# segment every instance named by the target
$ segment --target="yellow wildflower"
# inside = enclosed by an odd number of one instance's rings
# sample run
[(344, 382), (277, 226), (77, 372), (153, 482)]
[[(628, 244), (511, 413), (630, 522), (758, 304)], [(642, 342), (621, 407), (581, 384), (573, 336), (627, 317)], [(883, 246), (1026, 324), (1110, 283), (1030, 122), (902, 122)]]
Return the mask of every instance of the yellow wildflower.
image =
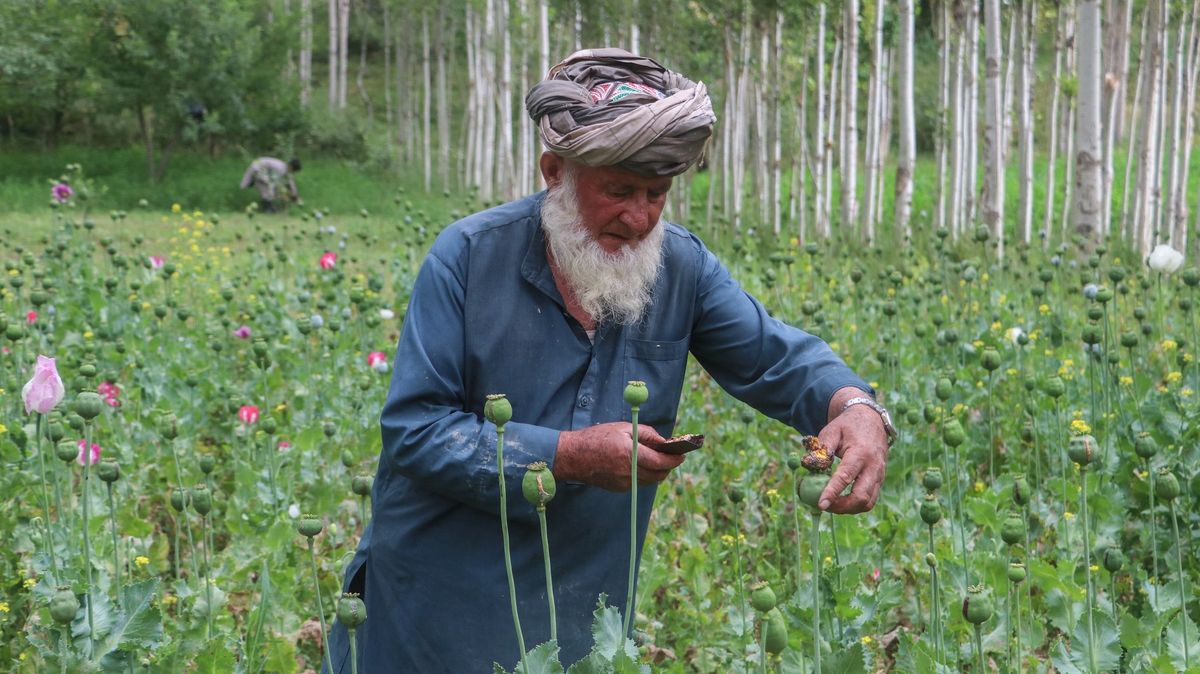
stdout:
[(868, 635), (864, 635), (861, 639), (861, 643), (864, 645), (870, 645), (873, 641), (872, 637)]
[(1191, 397), (1194, 393), (1193, 389), (1189, 387), (1185, 387), (1180, 390), (1180, 395), (1184, 397)]
[(7, 428), (4, 424), (0, 424), (0, 434), (3, 434), (7, 432)]
[(25, 652), (21, 652), (18, 657), (20, 661), (24, 662), (27, 658), (27, 653)]
[(10, 269), (8, 272), (9, 276), (17, 276), (20, 274), (19, 270), (14, 268), (15, 269)]
[(891, 287), (888, 287), (886, 293), (887, 297), (891, 298), (895, 297), (895, 289)]
[(177, 203), (173, 203), (171, 207), (171, 209), (172, 213), (176, 213), (177, 214), (181, 212), (181, 205)]
[(135, 565), (139, 568), (143, 568), (148, 565), (150, 561), (148, 557), (141, 555), (134, 558)]
[(1015, 376), (1019, 374), (1018, 370), (1014, 368), (1008, 368), (1005, 372), (1006, 375), (1012, 377), (1010, 376)]
[(823, 560), (825, 564), (830, 564), (833, 562), (832, 557), (828, 556), (825, 556)]
[(981, 280), (986, 283), (990, 278), (989, 274), (985, 272), (986, 273), (982, 273)]
[(981, 481), (976, 481), (973, 486), (975, 492), (982, 493), (985, 489), (985, 484)]
[(946, 294), (942, 294), (940, 297), (940, 303), (944, 305), (948, 304), (949, 300), (949, 298)]
[(731, 534), (725, 534), (720, 537), (722, 541), (727, 544), (733, 544), (735, 539)]
[(1071, 422), (1070, 427), (1071, 432), (1078, 435), (1084, 435), (1091, 432), (1091, 428), (1089, 424), (1081, 419), (1076, 419)]
[(0, 602), (0, 613), (5, 613), (5, 614), (10, 612), (10, 605), (6, 602)]
[(1175, 349), (1179, 346), (1176, 341), (1172, 339), (1164, 339), (1160, 345), (1163, 351), (1170, 351)]
[(996, 321), (991, 324), (991, 328), (989, 328), (993, 331), (997, 331), (1001, 330), (1002, 326), (1000, 322)]
[(278, 413), (282, 412), (287, 409), (287, 403), (281, 403), (274, 407), (274, 413)]
[(141, 306), (143, 310), (148, 310), (152, 309), (152, 305), (148, 302), (143, 302)]
[(997, 299), (997, 303), (1001, 305), (1005, 304), (1007, 301), (1007, 296), (1005, 293), (1001, 293)]
[(984, 344), (985, 343), (981, 340), (977, 340), (972, 341), (973, 346), (977, 349), (983, 348)]
[(1181, 380), (1182, 376), (1181, 372), (1177, 371), (1170, 371), (1166, 376), (1166, 381), (1169, 383), (1173, 383), (1177, 382)]
[(960, 415), (965, 408), (965, 405), (961, 403), (956, 403), (953, 408), (951, 412), (954, 417)]
[(765, 494), (768, 499), (773, 499), (778, 497), (778, 490), (774, 488), (769, 488)]
[(94, 336), (93, 332), (89, 330), (83, 333), (83, 337), (86, 339), (92, 339)]
[(34, 577), (24, 579), (22, 584), (24, 589), (29, 590), (36, 586), (38, 582), (38, 579)]
[(162, 606), (169, 607), (175, 605), (178, 601), (178, 596), (171, 594), (167, 594), (162, 598), (161, 603)]
[(869, 384), (872, 388), (877, 390), (881, 387), (878, 381), (873, 381), (869, 382)]
[(1069, 511), (1065, 511), (1063, 515), (1064, 519), (1068, 521), (1072, 521), (1075, 517), (1074, 513)]
[(1099, 570), (1099, 566), (1095, 564), (1090, 565), (1090, 570), (1093, 572), (1098, 572)]
[(1133, 384), (1133, 380), (1131, 376), (1123, 375), (1119, 377), (1119, 381), (1120, 385), (1126, 386), (1130, 386)]
[(1045, 315), (1050, 314), (1050, 307), (1044, 303), (1039, 306), (1038, 310), (1040, 314)]

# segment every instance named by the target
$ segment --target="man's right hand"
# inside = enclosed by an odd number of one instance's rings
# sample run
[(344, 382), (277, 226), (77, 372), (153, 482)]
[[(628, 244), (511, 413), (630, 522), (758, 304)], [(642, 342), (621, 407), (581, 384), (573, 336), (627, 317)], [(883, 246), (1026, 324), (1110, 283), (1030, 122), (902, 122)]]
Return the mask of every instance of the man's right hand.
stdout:
[[(612, 491), (629, 491), (631, 484), (631, 458), (633, 425), (627, 422), (610, 422), (575, 431), (564, 431), (560, 433), (553, 470), (556, 480), (586, 483)], [(638, 424), (638, 485), (653, 484), (663, 481), (672, 470), (683, 462), (684, 456), (657, 452), (653, 448), (666, 440), (651, 427)]]

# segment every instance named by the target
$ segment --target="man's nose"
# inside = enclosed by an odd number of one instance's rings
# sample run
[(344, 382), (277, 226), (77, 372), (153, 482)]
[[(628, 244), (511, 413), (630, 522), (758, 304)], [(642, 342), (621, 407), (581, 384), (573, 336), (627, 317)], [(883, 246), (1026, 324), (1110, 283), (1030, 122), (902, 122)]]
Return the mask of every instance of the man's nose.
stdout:
[(634, 233), (639, 236), (646, 234), (655, 224), (650, 204), (644, 197), (633, 200), (622, 212), (619, 220)]

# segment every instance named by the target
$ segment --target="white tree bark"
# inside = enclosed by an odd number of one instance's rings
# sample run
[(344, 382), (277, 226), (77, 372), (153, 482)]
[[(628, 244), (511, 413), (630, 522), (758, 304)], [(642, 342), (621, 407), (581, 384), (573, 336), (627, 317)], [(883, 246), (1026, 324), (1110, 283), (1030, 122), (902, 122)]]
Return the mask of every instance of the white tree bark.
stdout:
[(899, 80), (900, 128), (900, 148), (894, 186), (894, 228), (897, 234), (902, 233), (910, 241), (912, 236), (911, 223), (912, 179), (915, 166), (915, 122), (913, 92), (913, 53), (914, 33), (913, 0), (899, 0), (899, 62), (898, 66)]
[(422, 117), (423, 183), (426, 193), (432, 190), (432, 151), (431, 147), (432, 125), (432, 113), (431, 106), (433, 95), (433, 88), (431, 72), (431, 44), (429, 24), (429, 12), (431, 8), (423, 7), (421, 11), (421, 21), (422, 25), (421, 40), (422, 86)]
[(1000, 0), (985, 0), (985, 20), (987, 57), (985, 62), (986, 84), (986, 100), (984, 144), (985, 170), (982, 205), (983, 222), (989, 229), (997, 245), (997, 256), (1002, 261), (1004, 256), (1004, 236), (1003, 95), (1001, 90), (1002, 34), (1000, 14)]
[(339, 4), (338, 37), (339, 46), (338, 51), (338, 80), (337, 103), (338, 108), (345, 109), (347, 105), (348, 61), (348, 46), (350, 11), (350, 0), (340, 0)]
[(881, 170), (879, 162), (879, 134), (881, 123), (885, 83), (883, 75), (884, 56), (883, 51), (883, 22), (886, 0), (876, 0), (873, 42), (873, 65), (868, 103), (868, 122), (866, 151), (867, 181), (865, 199), (866, 207), (863, 211), (862, 231), (867, 242), (875, 243), (875, 211), (877, 180)]
[(825, 186), (825, 163), (829, 153), (824, 131), (825, 115), (825, 98), (826, 5), (822, 2), (818, 7), (818, 18), (816, 48), (816, 69), (815, 122), (814, 143), (816, 151), (812, 164), (814, 189), (814, 227), (818, 235), (828, 235), (828, 215)]
[(1058, 119), (1061, 93), (1061, 83), (1064, 49), (1062, 28), (1063, 18), (1060, 14), (1057, 23), (1055, 41), (1055, 67), (1052, 91), (1050, 114), (1048, 121), (1049, 140), (1048, 151), (1046, 204), (1045, 208), (1042, 235), (1044, 248), (1049, 248), (1052, 235), (1052, 224), (1055, 211), (1055, 183), (1057, 167), (1057, 148)]
[(328, 97), (328, 107), (332, 112), (337, 106), (339, 86), (338, 79), (340, 60), (338, 53), (340, 46), (340, 34), (338, 28), (339, 13), (338, 8), (339, 0), (328, 0), (329, 35), (328, 62), (328, 80), (329, 84)]
[(450, 131), (451, 120), (448, 105), (447, 82), (447, 17), (445, 4), (438, 4), (438, 15), (436, 51), (437, 57), (437, 118), (439, 153), (439, 175), (443, 191), (448, 191), (450, 187), (449, 173), (451, 162)]
[(935, 137), (936, 141), (936, 158), (938, 167), (937, 180), (937, 210), (935, 218), (935, 225), (938, 230), (948, 227), (947, 207), (948, 175), (949, 168), (951, 124), (951, 72), (950, 65), (951, 61), (950, 0), (942, 0), (940, 15), (940, 43), (939, 94), (940, 98), (939, 123)]
[(1023, 243), (1030, 244), (1033, 236), (1033, 183), (1034, 153), (1033, 118), (1031, 102), (1035, 69), (1034, 50), (1035, 33), (1033, 20), (1036, 15), (1036, 0), (1025, 0), (1020, 10), (1020, 25), (1019, 30), (1021, 37), (1018, 73), (1019, 85), (1015, 95), (1020, 137), (1019, 141), (1020, 153), (1020, 227)]
[(964, 137), (966, 124), (965, 116), (965, 72), (968, 22), (965, 16), (965, 7), (963, 1), (959, 0), (955, 7), (955, 26), (958, 30), (955, 53), (955, 75), (952, 104), (953, 114), (953, 130), (951, 154), (952, 159), (950, 196), (948, 206), (950, 213), (950, 230), (955, 239), (961, 233), (963, 226), (962, 218), (963, 210), (962, 205), (966, 170), (968, 165), (965, 159)]
[[(1122, 215), (1120, 233), (1122, 238), (1132, 238), (1136, 244), (1138, 237), (1136, 224), (1142, 210), (1132, 202), (1139, 200), (1140, 191), (1130, 200), (1130, 189), (1133, 183), (1132, 169), (1139, 156), (1139, 145), (1142, 134), (1138, 124), (1140, 111), (1148, 84), (1147, 77), (1149, 69), (1145, 58), (1140, 58), (1136, 78), (1129, 128), (1133, 130), (1129, 135), (1129, 145), (1126, 154), (1126, 164), (1123, 184)], [(1144, 50), (1148, 43), (1149, 19), (1152, 13), (1148, 8), (1143, 14), (1141, 33), (1139, 44)], [(1132, 213), (1133, 223), (1129, 222)]]
[(497, 186), (506, 201), (516, 197), (514, 181), (515, 173), (514, 144), (514, 106), (512, 86), (512, 53), (511, 40), (512, 30), (519, 26), (520, 22), (512, 21), (508, 9), (508, 0), (499, 0), (496, 4), (496, 25), (501, 34), (502, 50), (500, 72), (498, 82), (497, 99), (500, 105), (498, 124), (500, 162), (502, 169)]
[(1158, 151), (1159, 147), (1161, 113), (1162, 47), (1162, 37), (1165, 21), (1160, 0), (1151, 0), (1147, 3), (1150, 43), (1143, 46), (1143, 54), (1147, 68), (1146, 79), (1145, 120), (1142, 127), (1143, 133), (1137, 199), (1138, 206), (1133, 227), (1136, 234), (1139, 251), (1144, 254), (1150, 250), (1154, 243), (1156, 234), (1158, 195), (1156, 187), (1156, 175), (1161, 173)]
[(394, 114), (392, 90), (392, 75), (391, 52), (392, 44), (390, 3), (384, 2), (382, 6), (383, 30), (384, 45), (383, 46), (384, 80), (385, 121), (387, 150), (390, 158), (394, 147)]
[(838, 95), (841, 88), (838, 84), (841, 80), (841, 57), (842, 53), (840, 37), (836, 37), (831, 68), (829, 87), (830, 96), (829, 105), (829, 112), (830, 118), (828, 122), (826, 146), (825, 182), (825, 193), (826, 197), (825, 212), (825, 219), (826, 229), (824, 233), (826, 239), (832, 235), (833, 191), (833, 150), (836, 137), (841, 126), (838, 122), (840, 109)]
[(1073, 210), (1073, 229), (1088, 241), (1089, 248), (1098, 244), (1102, 213), (1101, 200), (1103, 195), (1101, 168), (1102, 147), (1101, 143), (1102, 69), (1101, 57), (1102, 37), (1100, 0), (1081, 0), (1078, 8), (1077, 31), (1078, 102), (1076, 108), (1075, 168), (1075, 194)]
[(773, 211), (772, 215), (774, 230), (779, 233), (782, 225), (782, 153), (783, 143), (782, 114), (782, 78), (783, 64), (784, 14), (782, 9), (777, 9), (775, 16), (775, 33), (772, 41), (774, 73), (772, 80), (773, 92), (772, 107), (773, 111), (772, 172), (772, 199)]
[(841, 169), (841, 225), (851, 229), (857, 221), (857, 117), (858, 31), (859, 5), (858, 0), (845, 0), (844, 7), (843, 76), (842, 93), (844, 104), (842, 118), (844, 141), (843, 163)]
[(312, 13), (311, 0), (301, 0), (300, 7), (300, 23), (301, 41), (299, 57), (300, 101), (302, 106), (307, 107), (310, 102), (312, 93), (312, 60), (313, 44)]

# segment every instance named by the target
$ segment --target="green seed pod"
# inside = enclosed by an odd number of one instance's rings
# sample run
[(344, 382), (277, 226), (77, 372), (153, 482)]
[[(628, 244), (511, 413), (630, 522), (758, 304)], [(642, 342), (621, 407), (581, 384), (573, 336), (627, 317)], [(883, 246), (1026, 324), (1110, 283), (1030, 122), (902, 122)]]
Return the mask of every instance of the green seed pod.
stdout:
[(1120, 345), (1124, 348), (1131, 349), (1137, 346), (1140, 340), (1139, 336), (1136, 332), (1130, 331), (1126, 331), (1120, 335)]
[(556, 492), (556, 484), (552, 473), (548, 470), (544, 462), (538, 461), (530, 464), (522, 480), (522, 491), (526, 500), (537, 508), (543, 509), (548, 502), (553, 499)]
[(1052, 398), (1056, 399), (1065, 394), (1066, 385), (1063, 379), (1056, 375), (1047, 378), (1043, 383), (1043, 392)]
[(1015, 545), (1024, 541), (1026, 531), (1026, 527), (1024, 519), (1019, 513), (1014, 512), (1010, 512), (1002, 523), (1000, 529), (1002, 540), (1008, 545)]
[(1090, 435), (1079, 435), (1071, 438), (1069, 443), (1067, 452), (1070, 459), (1081, 466), (1086, 466), (1092, 462), (1096, 454), (1096, 441), (1094, 437)]
[(1174, 473), (1167, 468), (1161, 468), (1158, 473), (1157, 478), (1158, 496), (1165, 501), (1171, 501), (1178, 497), (1180, 493), (1180, 485), (1178, 480)]
[(84, 426), (84, 422), (83, 418), (73, 412), (71, 412), (66, 416), (67, 426), (73, 430), (78, 431), (82, 431)]
[(337, 607), (337, 619), (349, 629), (353, 629), (362, 624), (367, 619), (365, 604), (357, 593), (345, 593), (340, 597)]
[(936, 569), (938, 564), (936, 555), (933, 553), (926, 553), (925, 558), (926, 564), (932, 569)]
[(203, 474), (207, 475), (212, 473), (215, 467), (215, 456), (208, 454), (200, 456), (199, 462), (199, 466)]
[(1022, 384), (1025, 391), (1031, 392), (1037, 388), (1037, 376), (1031, 373), (1025, 375), (1022, 379)]
[(943, 483), (943, 476), (939, 467), (933, 466), (927, 469), (923, 477), (922, 482), (925, 489), (929, 492), (933, 492), (939, 489)]
[(84, 377), (90, 378), (96, 376), (96, 368), (94, 364), (90, 363), (85, 363), (79, 367), (79, 374)]
[(114, 459), (104, 459), (97, 465), (97, 475), (104, 483), (112, 483), (117, 481), (120, 477), (120, 470), (119, 465)]
[(192, 505), (196, 512), (202, 516), (206, 516), (212, 509), (212, 495), (205, 484), (199, 484), (191, 490), (191, 499)]
[(633, 407), (638, 407), (644, 404), (648, 398), (648, 390), (644, 381), (630, 380), (625, 388), (623, 393), (625, 402)]
[(86, 390), (79, 393), (73, 406), (75, 413), (87, 420), (95, 419), (103, 410), (104, 402), (97, 392), (90, 390)]
[(297, 520), (297, 531), (301, 534), (308, 538), (312, 538), (319, 534), (323, 529), (323, 522), (313, 514), (304, 514), (301, 518)]
[(802, 502), (814, 509), (818, 509), (818, 505), (821, 494), (829, 483), (830, 475), (823, 473), (811, 473), (802, 477), (797, 486), (797, 494)]
[(1014, 481), (1012, 494), (1013, 500), (1018, 506), (1025, 506), (1030, 502), (1032, 491), (1027, 478), (1025, 474), (1015, 474), (1013, 477)]
[(1098, 289), (1095, 297), (1096, 301), (1102, 304), (1106, 303), (1112, 300), (1113, 296), (1113, 291), (1105, 286), (1103, 286)]
[(786, 462), (789, 470), (794, 471), (798, 470), (802, 465), (800, 456), (794, 453), (790, 453), (787, 458)]
[(55, 448), (55, 453), (58, 458), (65, 463), (69, 463), (78, 459), (80, 454), (79, 444), (68, 440), (58, 442)]
[(80, 604), (76, 596), (69, 586), (61, 585), (50, 600), (50, 612), (54, 621), (64, 626), (73, 622), (80, 608)]
[(1156, 440), (1147, 431), (1139, 433), (1134, 442), (1134, 448), (1135, 452), (1140, 458), (1147, 459), (1151, 458), (1158, 452), (1158, 446)]
[(1184, 283), (1189, 287), (1196, 287), (1200, 282), (1200, 271), (1194, 268), (1189, 268), (1182, 271), (1181, 276)]
[(751, 597), (751, 603), (754, 609), (761, 613), (765, 613), (775, 608), (777, 601), (775, 593), (766, 581), (761, 581), (750, 587)]
[(942, 433), (942, 439), (949, 447), (957, 447), (964, 443), (966, 439), (966, 434), (959, 421), (954, 418), (950, 418), (943, 424)]
[(986, 371), (991, 372), (999, 368), (1001, 364), (1001, 358), (999, 352), (994, 348), (988, 347), (983, 350), (981, 357), (981, 364)]
[(1033, 426), (1031, 422), (1027, 420), (1022, 426), (1020, 430), (1020, 440), (1027, 445), (1032, 445), (1035, 439), (1035, 434)]
[(953, 390), (953, 382), (947, 377), (939, 377), (935, 385), (935, 394), (938, 399), (942, 401), (946, 401), (952, 396)]
[(178, 422), (176, 416), (171, 412), (163, 412), (158, 419), (158, 429), (161, 436), (167, 440), (173, 440), (178, 437)]
[(788, 634), (786, 621), (782, 613), (777, 608), (773, 608), (768, 611), (765, 627), (764, 644), (767, 654), (776, 655), (781, 653), (787, 645), (788, 639)]
[(177, 512), (182, 512), (187, 506), (190, 500), (190, 491), (184, 488), (174, 488), (170, 495), (170, 503), (173, 509)]
[(484, 414), (486, 419), (498, 427), (502, 427), (512, 418), (512, 411), (511, 404), (507, 399), (505, 394), (490, 394), (486, 396), (486, 401), (484, 407)]
[(259, 426), (261, 430), (268, 435), (274, 435), (278, 429), (278, 425), (275, 419), (269, 416), (263, 418)]
[(941, 520), (943, 515), (940, 503), (934, 494), (928, 492), (920, 507), (920, 516), (923, 522), (927, 525), (932, 526), (936, 524)]
[(1082, 340), (1085, 344), (1092, 345), (1098, 344), (1101, 340), (1101, 335), (1099, 326), (1095, 325), (1088, 325), (1083, 328), (1081, 335)]
[(1113, 546), (1105, 549), (1102, 558), (1105, 569), (1111, 573), (1117, 573), (1122, 569), (1126, 561), (1126, 558), (1122, 550), (1118, 547)]
[(374, 478), (369, 475), (358, 475), (352, 479), (352, 492), (361, 497), (365, 497), (370, 495), (373, 487)]
[(739, 504), (744, 500), (745, 496), (743, 489), (739, 486), (732, 486), (728, 492), (728, 497), (731, 502), (735, 504)]
[(994, 610), (993, 602), (990, 596), (986, 593), (984, 585), (976, 585), (968, 588), (968, 595), (963, 599), (962, 612), (965, 619), (972, 624), (982, 624), (992, 617)]
[(1027, 570), (1024, 564), (1020, 562), (1011, 562), (1007, 570), (1007, 574), (1009, 581), (1015, 584), (1019, 584), (1025, 580), (1027, 576)]
[(926, 403), (922, 409), (922, 414), (923, 418), (926, 423), (932, 423), (936, 422), (938, 418), (937, 407), (932, 403)]

